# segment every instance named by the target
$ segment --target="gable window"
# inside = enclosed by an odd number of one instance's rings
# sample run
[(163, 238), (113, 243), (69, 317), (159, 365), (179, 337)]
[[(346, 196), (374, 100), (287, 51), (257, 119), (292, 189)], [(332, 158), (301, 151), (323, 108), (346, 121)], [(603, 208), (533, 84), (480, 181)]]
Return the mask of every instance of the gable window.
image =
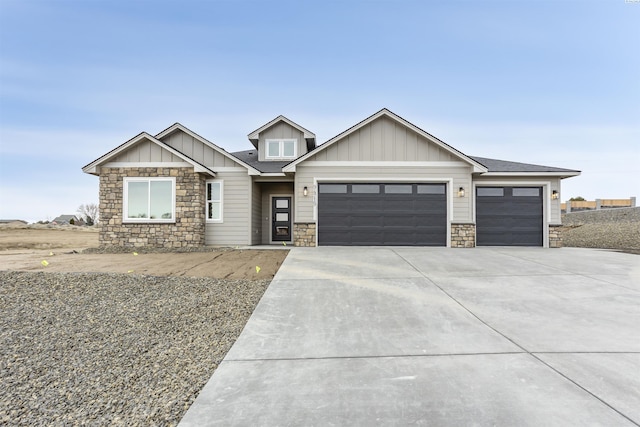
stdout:
[(170, 223), (175, 222), (175, 178), (134, 178), (124, 177), (123, 200), (124, 204), (123, 209), (123, 222), (165, 222)]
[(223, 205), (222, 207), (223, 184), (222, 181), (208, 181), (206, 185), (206, 218), (208, 222), (222, 222)]
[(266, 154), (265, 158), (269, 159), (296, 158), (297, 152), (297, 139), (268, 139), (265, 141), (266, 145)]

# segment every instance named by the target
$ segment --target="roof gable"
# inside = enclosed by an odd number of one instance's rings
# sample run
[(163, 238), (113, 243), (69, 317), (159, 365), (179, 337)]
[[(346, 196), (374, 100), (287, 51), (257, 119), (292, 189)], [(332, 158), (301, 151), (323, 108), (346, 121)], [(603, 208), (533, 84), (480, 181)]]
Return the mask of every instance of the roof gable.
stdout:
[(315, 146), (316, 138), (315, 134), (294, 122), (282, 115), (279, 116), (262, 126), (252, 132), (248, 135), (248, 139), (251, 141), (255, 148), (258, 148), (258, 143), (261, 133), (279, 123), (283, 122), (287, 124), (302, 133), (304, 138), (307, 143), (308, 150), (312, 150)]
[[(367, 160), (377, 161), (382, 160), (390, 161), (395, 160), (405, 161), (409, 159), (424, 161), (461, 161), (472, 167), (474, 172), (487, 172), (486, 167), (481, 164), (385, 108), (376, 113), (319, 146), (314, 150), (300, 157), (283, 168), (284, 172), (295, 172), (296, 165), (309, 159), (322, 159), (324, 153), (325, 159), (330, 159), (334, 156), (342, 160), (347, 159), (351, 156), (363, 158), (360, 154), (350, 154), (351, 152), (362, 151), (362, 147), (369, 151)], [(392, 145), (390, 141), (397, 141), (401, 142)]]
[(149, 142), (151, 145), (160, 147), (163, 150), (178, 158), (182, 161), (192, 165), (194, 167), (194, 171), (210, 175), (215, 177), (215, 172), (189, 157), (147, 133), (143, 132), (135, 137), (124, 143), (97, 159), (82, 168), (83, 172), (96, 175), (99, 175), (100, 166), (106, 163), (118, 160), (120, 156), (135, 146)]

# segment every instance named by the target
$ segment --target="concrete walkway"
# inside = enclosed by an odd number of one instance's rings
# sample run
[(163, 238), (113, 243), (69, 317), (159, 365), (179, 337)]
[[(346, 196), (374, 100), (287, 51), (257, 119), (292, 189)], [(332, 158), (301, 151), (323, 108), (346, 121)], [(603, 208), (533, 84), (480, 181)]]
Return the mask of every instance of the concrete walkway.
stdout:
[(631, 426), (640, 424), (640, 256), (588, 249), (496, 248), (454, 249), (434, 248), (293, 248), (234, 346), (182, 420), (180, 426), (311, 426), (436, 425), (561, 426), (576, 425)]

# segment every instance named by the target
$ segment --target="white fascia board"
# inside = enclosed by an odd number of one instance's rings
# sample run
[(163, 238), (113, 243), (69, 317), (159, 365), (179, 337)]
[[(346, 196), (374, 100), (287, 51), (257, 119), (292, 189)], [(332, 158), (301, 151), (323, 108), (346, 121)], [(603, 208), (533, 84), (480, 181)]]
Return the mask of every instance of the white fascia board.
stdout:
[(485, 173), (489, 170), (484, 166), (431, 135), (409, 122), (393, 113), (385, 108), (322, 144), (316, 149), (305, 154), (283, 168), (283, 172), (295, 172), (295, 166), (310, 157), (326, 149), (330, 146), (370, 123), (383, 116), (388, 117), (401, 124), (453, 155), (474, 168), (474, 172), (479, 173)]
[(578, 176), (582, 173), (579, 171), (568, 171), (566, 172), (491, 172), (483, 173), (480, 177), (534, 177), (538, 176), (543, 177), (557, 177), (564, 178)]
[[(137, 136), (126, 142), (83, 168), (82, 171), (86, 173), (99, 174), (99, 167), (104, 164), (122, 152), (128, 149), (137, 143), (143, 140), (147, 140), (154, 143), (160, 147), (166, 150), (180, 158), (185, 162), (193, 166), (194, 171), (212, 176), (215, 176), (215, 172), (209, 169), (166, 144), (144, 131)], [(130, 163), (128, 167), (132, 167)], [(136, 168), (140, 166), (132, 166)]]
[(302, 165), (306, 167), (338, 167), (342, 166), (349, 167), (424, 167), (437, 168), (435, 167), (446, 168), (462, 167), (467, 168), (471, 166), (467, 163), (462, 161), (378, 161), (307, 161)]
[(249, 141), (255, 141), (259, 138), (259, 134), (263, 131), (274, 125), (280, 121), (282, 121), (288, 124), (292, 127), (302, 132), (305, 139), (314, 139), (316, 138), (315, 134), (303, 127), (294, 122), (282, 115), (279, 116), (252, 132), (248, 136)]
[(181, 130), (190, 136), (208, 146), (224, 156), (248, 169), (250, 175), (256, 175), (260, 173), (259, 171), (232, 155), (228, 152), (205, 138), (197, 134), (179, 123), (175, 123), (175, 124), (163, 131), (156, 135), (155, 137), (159, 140), (164, 137), (177, 130)]

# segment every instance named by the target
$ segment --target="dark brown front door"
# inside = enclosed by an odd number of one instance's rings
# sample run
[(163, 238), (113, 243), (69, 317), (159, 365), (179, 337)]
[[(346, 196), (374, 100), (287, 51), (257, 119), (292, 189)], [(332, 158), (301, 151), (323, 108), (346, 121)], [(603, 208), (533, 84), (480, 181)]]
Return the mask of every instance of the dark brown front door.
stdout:
[(284, 241), (286, 242), (291, 241), (291, 197), (272, 197), (272, 241)]

